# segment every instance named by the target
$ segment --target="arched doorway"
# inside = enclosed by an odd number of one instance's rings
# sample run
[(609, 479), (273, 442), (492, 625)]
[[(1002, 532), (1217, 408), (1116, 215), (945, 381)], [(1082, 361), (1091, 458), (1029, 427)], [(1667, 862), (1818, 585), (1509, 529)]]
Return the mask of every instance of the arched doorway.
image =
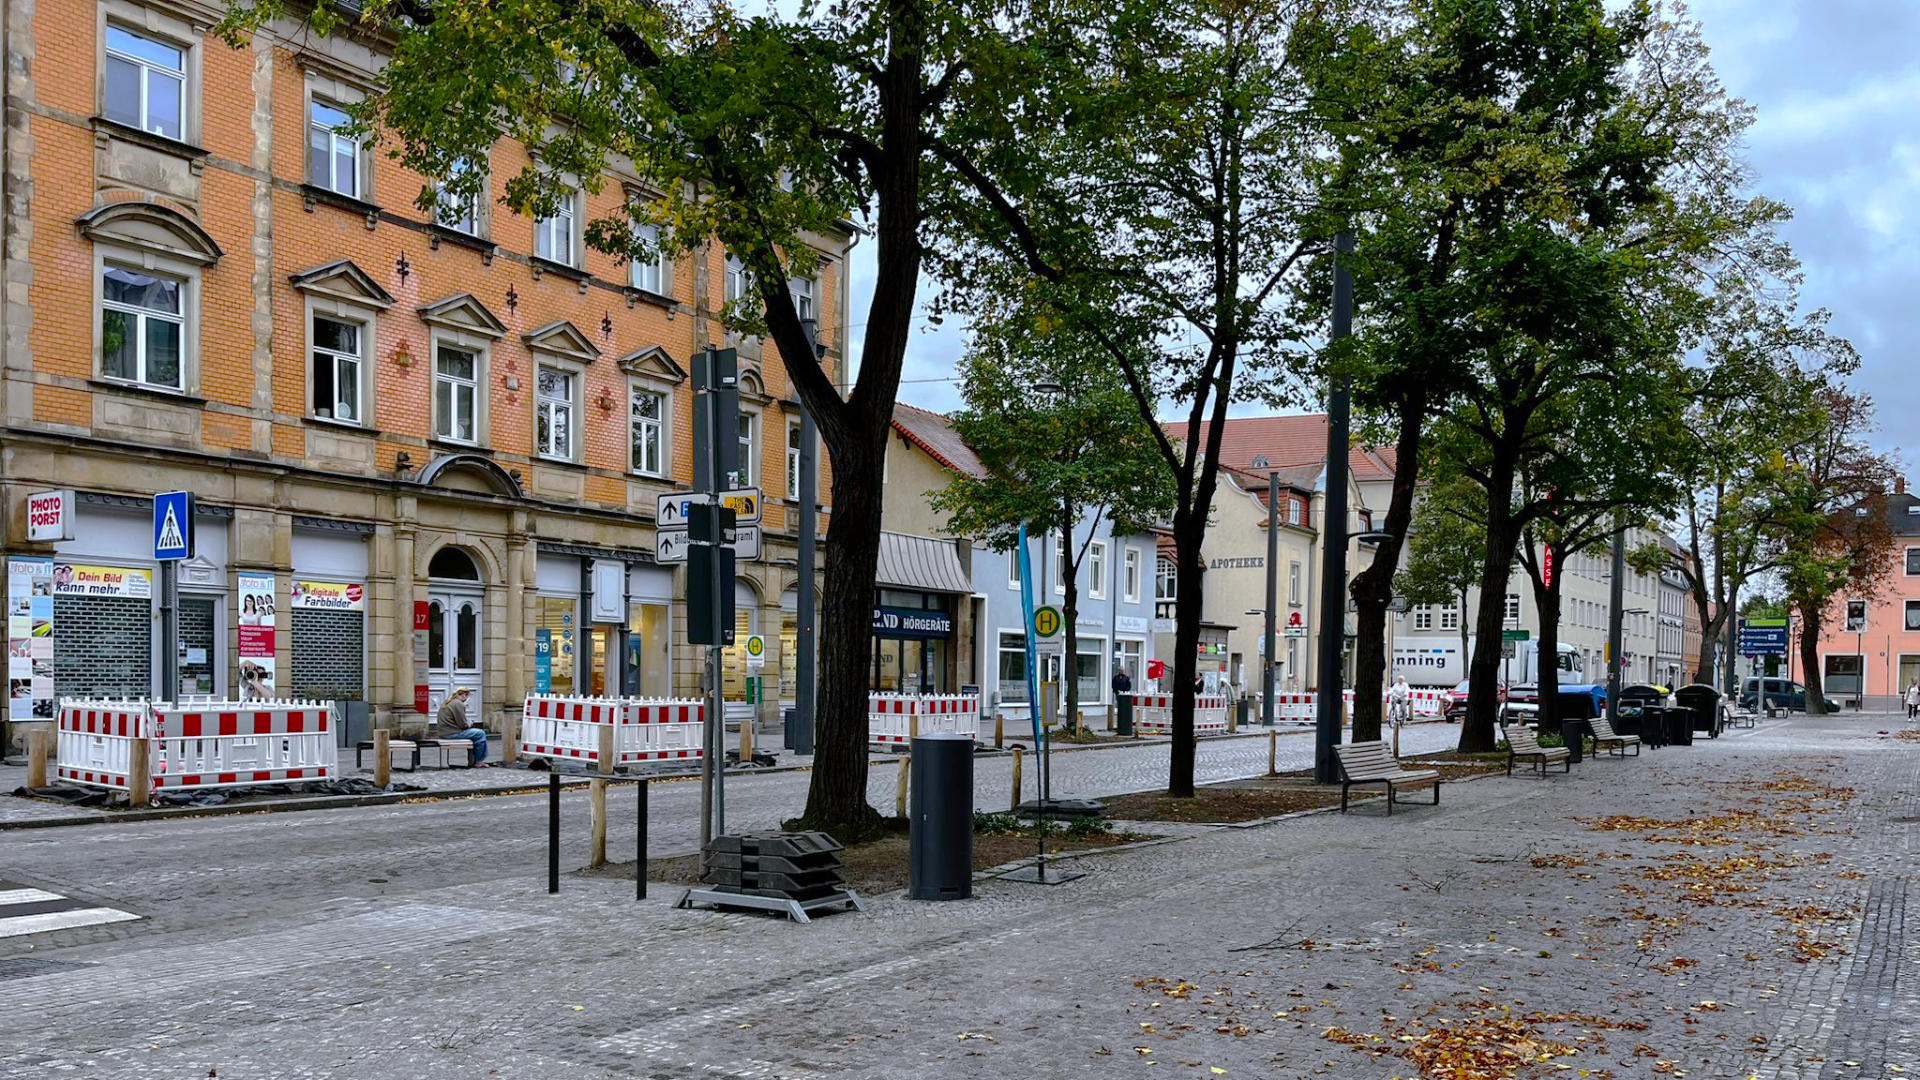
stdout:
[(484, 670), (484, 586), (478, 565), (470, 553), (459, 547), (448, 546), (434, 553), (428, 566), (428, 675), (430, 711), (435, 712), (456, 687), (469, 689), (468, 716), (476, 724), (481, 724), (486, 714), (483, 698)]

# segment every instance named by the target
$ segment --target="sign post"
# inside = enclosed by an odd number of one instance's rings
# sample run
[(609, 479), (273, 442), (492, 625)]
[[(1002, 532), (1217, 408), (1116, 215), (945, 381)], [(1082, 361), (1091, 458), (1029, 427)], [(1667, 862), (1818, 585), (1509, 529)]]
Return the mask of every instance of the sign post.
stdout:
[(177, 563), (192, 558), (194, 551), (195, 498), (192, 492), (176, 491), (156, 495), (153, 504), (153, 558), (159, 565), (161, 577), (160, 583), (162, 674), (161, 697), (168, 702), (177, 701), (179, 684)]
[[(656, 514), (657, 526), (670, 527), (678, 519), (686, 535), (689, 642), (708, 646), (706, 662), (706, 722), (702, 768), (702, 848), (725, 831), (724, 788), (725, 719), (722, 680), (722, 648), (734, 642), (734, 575), (737, 514), (742, 507), (759, 517), (759, 493), (735, 488), (739, 473), (737, 430), (738, 420), (737, 355), (734, 349), (709, 348), (694, 357), (694, 437), (696, 495), (662, 496)], [(751, 558), (758, 555), (758, 526), (753, 527)], [(655, 556), (669, 547), (662, 533)], [(750, 505), (737, 496), (751, 495)]]

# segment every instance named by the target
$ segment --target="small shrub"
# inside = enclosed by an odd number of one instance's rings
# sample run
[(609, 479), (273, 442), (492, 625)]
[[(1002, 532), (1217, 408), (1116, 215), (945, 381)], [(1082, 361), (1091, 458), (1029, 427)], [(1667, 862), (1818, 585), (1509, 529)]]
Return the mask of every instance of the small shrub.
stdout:
[(1110, 831), (1106, 822), (1098, 817), (1073, 817), (1066, 822), (1065, 831), (1067, 836), (1075, 838), (1085, 838), (1105, 835)]
[(998, 813), (975, 811), (973, 815), (973, 827), (975, 833), (993, 833), (1016, 832), (1022, 827), (1022, 820), (1014, 814), (1002, 812)]
[(1538, 735), (1536, 741), (1542, 748), (1565, 747), (1565, 741), (1558, 731), (1553, 732), (1543, 732)]

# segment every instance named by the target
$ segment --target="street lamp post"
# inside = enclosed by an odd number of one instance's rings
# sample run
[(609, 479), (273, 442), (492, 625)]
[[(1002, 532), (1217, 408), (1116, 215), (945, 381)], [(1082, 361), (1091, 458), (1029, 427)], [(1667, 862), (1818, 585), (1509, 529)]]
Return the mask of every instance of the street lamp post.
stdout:
[(1270, 472), (1268, 479), (1268, 507), (1266, 569), (1266, 603), (1263, 645), (1261, 652), (1263, 667), (1262, 691), (1263, 695), (1262, 718), (1263, 726), (1272, 727), (1275, 721), (1275, 668), (1277, 648), (1275, 639), (1277, 612), (1277, 525), (1278, 481), (1277, 472)]
[[(1348, 455), (1350, 394), (1348, 380), (1343, 375), (1334, 379), (1329, 398), (1327, 455), (1324, 473), (1326, 490), (1322, 528), (1324, 548), (1317, 681), (1315, 777), (1319, 783), (1332, 784), (1340, 780), (1335, 748), (1339, 745), (1343, 718), (1342, 675), (1346, 573)], [(1343, 230), (1336, 236), (1333, 280), (1332, 341), (1351, 335), (1353, 279), (1346, 258), (1355, 248), (1352, 233)]]

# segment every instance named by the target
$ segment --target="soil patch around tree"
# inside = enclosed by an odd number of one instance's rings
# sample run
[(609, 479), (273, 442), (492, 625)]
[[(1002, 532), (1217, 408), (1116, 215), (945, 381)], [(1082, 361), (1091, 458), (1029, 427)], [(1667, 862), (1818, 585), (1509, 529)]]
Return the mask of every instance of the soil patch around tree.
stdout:
[[(1164, 821), (1197, 824), (1230, 824), (1258, 820), (1296, 812), (1339, 806), (1341, 786), (1316, 784), (1311, 770), (1299, 770), (1270, 777), (1235, 780), (1198, 787), (1192, 799), (1173, 798), (1161, 792), (1140, 793), (1103, 800), (1109, 819), (1145, 822)], [(1504, 769), (1505, 755), (1461, 755), (1453, 751), (1400, 759), (1408, 770), (1437, 770), (1445, 783)], [(1351, 789), (1349, 804), (1383, 796), (1383, 790), (1378, 784)], [(1402, 793), (1402, 800), (1416, 802), (1432, 797), (1423, 790)]]

